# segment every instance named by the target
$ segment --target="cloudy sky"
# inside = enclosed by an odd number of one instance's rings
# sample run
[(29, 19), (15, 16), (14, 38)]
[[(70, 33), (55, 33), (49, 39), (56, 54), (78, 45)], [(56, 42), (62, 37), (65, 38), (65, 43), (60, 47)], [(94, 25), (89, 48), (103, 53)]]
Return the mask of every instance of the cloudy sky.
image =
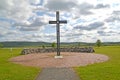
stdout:
[(55, 42), (56, 40), (56, 25), (52, 25), (48, 23), (50, 19), (51, 20), (55, 20), (55, 13), (56, 11), (60, 11), (60, 20), (66, 20), (69, 22), (66, 24), (61, 24), (60, 28), (61, 36), (61, 42), (96, 42), (97, 39), (99, 39), (103, 42), (120, 42), (120, 0), (0, 0), (0, 42), (3, 41), (36, 41)]

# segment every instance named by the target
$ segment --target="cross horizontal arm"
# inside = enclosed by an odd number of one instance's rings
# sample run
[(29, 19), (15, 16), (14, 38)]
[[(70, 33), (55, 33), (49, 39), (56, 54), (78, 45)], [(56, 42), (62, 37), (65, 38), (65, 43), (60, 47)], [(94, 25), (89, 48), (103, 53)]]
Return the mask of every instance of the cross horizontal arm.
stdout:
[(49, 24), (56, 24), (58, 22), (56, 21), (49, 21)]
[(67, 23), (67, 21), (65, 20), (61, 20), (63, 21), (59, 21), (59, 23)]

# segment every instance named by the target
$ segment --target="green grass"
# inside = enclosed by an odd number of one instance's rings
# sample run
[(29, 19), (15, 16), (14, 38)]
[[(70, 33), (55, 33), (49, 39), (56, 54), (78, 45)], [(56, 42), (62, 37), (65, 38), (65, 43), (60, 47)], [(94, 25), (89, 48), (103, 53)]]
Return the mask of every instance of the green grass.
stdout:
[(89, 65), (85, 67), (79, 67), (75, 68), (76, 72), (77, 72), (81, 79), (82, 80), (120, 80), (120, 46), (103, 46), (105, 47), (95, 48), (96, 53), (99, 53), (104, 54), (108, 56), (109, 56), (110, 60), (106, 62), (93, 64), (94, 65)]
[(16, 56), (18, 56), (20, 53), (21, 49), (13, 49), (12, 53), (10, 50), (11, 49), (0, 49), (0, 80), (35, 80), (35, 78), (40, 70), (39, 68), (32, 67), (24, 66), (17, 64), (11, 63), (13, 62), (8, 61), (9, 59), (10, 58)]
[[(106, 62), (100, 63), (98, 63), (90, 65), (83, 67), (79, 67), (75, 68), (76, 72), (77, 72), (81, 79), (82, 80), (120, 80), (120, 68), (119, 70), (120, 66), (120, 46), (103, 46), (105, 47), (95, 48), (96, 53), (99, 53), (104, 54), (108, 56), (109, 56), (110, 60)], [(39, 68), (23, 66), (21, 65), (12, 63), (8, 61), (10, 57), (18, 56), (20, 53), (21, 49), (13, 49), (12, 53), (11, 51), (10, 53), (10, 49), (0, 49), (0, 80), (35, 80), (35, 78), (40, 70)]]

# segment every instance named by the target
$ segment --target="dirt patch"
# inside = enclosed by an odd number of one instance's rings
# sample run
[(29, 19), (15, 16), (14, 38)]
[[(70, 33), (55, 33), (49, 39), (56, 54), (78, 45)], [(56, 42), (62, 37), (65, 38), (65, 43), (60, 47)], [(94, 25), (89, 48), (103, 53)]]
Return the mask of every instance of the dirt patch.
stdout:
[(107, 61), (109, 59), (108, 56), (102, 55), (103, 54), (88, 53), (73, 53), (63, 52), (60, 54), (64, 57), (61, 59), (56, 59), (53, 57), (57, 54), (55, 53), (49, 53), (35, 54), (31, 54), (18, 56), (10, 59), (10, 61), (12, 61), (14, 63), (20, 64), (28, 66), (35, 66), (44, 68), (45, 67), (72, 67), (81, 66), (85, 66), (89, 64), (91, 64)]

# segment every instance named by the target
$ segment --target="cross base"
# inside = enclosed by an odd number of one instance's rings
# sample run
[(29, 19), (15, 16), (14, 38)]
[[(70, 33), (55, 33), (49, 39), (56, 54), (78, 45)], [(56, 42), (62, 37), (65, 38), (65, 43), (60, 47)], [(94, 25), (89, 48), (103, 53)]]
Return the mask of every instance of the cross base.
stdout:
[(54, 56), (55, 59), (59, 59), (63, 58), (63, 56)]

